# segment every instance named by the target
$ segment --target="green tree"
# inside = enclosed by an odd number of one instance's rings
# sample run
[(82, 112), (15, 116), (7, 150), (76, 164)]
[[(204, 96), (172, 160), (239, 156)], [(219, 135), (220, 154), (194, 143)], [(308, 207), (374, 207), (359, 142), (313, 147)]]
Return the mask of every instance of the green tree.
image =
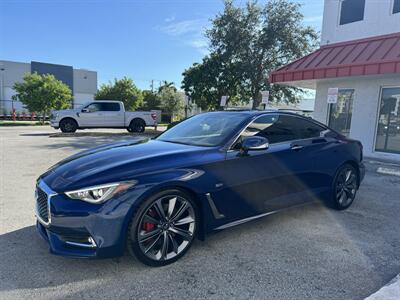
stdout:
[(48, 74), (44, 75), (40, 75), (36, 73), (25, 75), (22, 82), (16, 82), (13, 87), (17, 94), (13, 96), (13, 100), (18, 100), (22, 102), (30, 112), (40, 112), (42, 117), (42, 122), (44, 122), (45, 115), (54, 109), (64, 109), (69, 107), (71, 103), (72, 95), (70, 88), (65, 84), (57, 79), (52, 75)]
[(184, 97), (183, 93), (178, 92), (174, 86), (169, 86), (171, 87), (166, 87), (162, 89), (158, 95), (161, 101), (161, 108), (165, 113), (169, 114), (173, 117), (177, 117), (179, 118), (183, 116), (184, 102)]
[(220, 108), (220, 101), (222, 96), (228, 96), (228, 100), (227, 103), (234, 104), (245, 100), (240, 93), (240, 81), (237, 79), (235, 74), (236, 70), (232, 64), (225, 64), (218, 54), (212, 54), (203, 58), (202, 63), (196, 63), (191, 67), (183, 72), (183, 76), (182, 87), (186, 94), (200, 107), (204, 110), (214, 110)]
[(123, 102), (126, 110), (134, 110), (143, 105), (143, 97), (142, 93), (139, 88), (137, 88), (132, 79), (125, 77), (121, 79), (114, 79), (114, 82), (110, 82), (106, 84), (101, 85), (98, 91), (95, 96), (95, 100), (117, 100)]
[[(194, 65), (184, 72), (183, 88), (192, 98), (197, 103), (210, 102), (209, 106), (214, 106), (215, 99), (208, 96), (206, 90), (221, 90), (221, 84), (225, 79), (229, 84), (229, 90), (225, 95), (230, 95), (230, 99), (241, 101), (253, 99), (253, 107), (257, 107), (260, 103), (261, 98), (260, 91), (269, 90), (271, 100), (278, 102), (284, 100), (288, 102), (296, 102), (301, 89), (277, 85), (270, 85), (268, 78), (269, 73), (273, 70), (307, 54), (316, 47), (318, 35), (312, 28), (302, 24), (303, 16), (300, 11), (300, 5), (286, 0), (269, 0), (263, 7), (255, 1), (250, 1), (244, 6), (235, 6), (232, 0), (226, 0), (224, 4), (224, 11), (212, 20), (212, 26), (206, 33), (210, 47), (210, 54), (204, 58), (202, 64)], [(213, 73), (217, 79), (208, 81), (207, 86), (200, 89), (192, 85), (198, 83), (197, 78), (205, 75), (200, 75), (199, 72), (209, 71), (210, 67), (203, 68), (204, 64), (210, 61), (214, 62), (212, 66)]]
[(153, 92), (150, 90), (145, 90), (142, 92), (143, 98), (143, 100), (144, 104), (142, 108), (145, 110), (157, 110), (161, 109), (161, 104), (162, 106), (161, 100), (158, 94)]

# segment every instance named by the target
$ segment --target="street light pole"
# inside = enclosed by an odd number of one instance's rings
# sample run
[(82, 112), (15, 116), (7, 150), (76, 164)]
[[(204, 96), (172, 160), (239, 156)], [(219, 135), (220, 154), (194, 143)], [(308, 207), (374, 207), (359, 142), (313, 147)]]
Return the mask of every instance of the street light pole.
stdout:
[(4, 98), (4, 81), (3, 74), (5, 69), (2, 67), (0, 67), (0, 86), (1, 90), (0, 97), (0, 109), (2, 113), (3, 107), (3, 103), (5, 99)]

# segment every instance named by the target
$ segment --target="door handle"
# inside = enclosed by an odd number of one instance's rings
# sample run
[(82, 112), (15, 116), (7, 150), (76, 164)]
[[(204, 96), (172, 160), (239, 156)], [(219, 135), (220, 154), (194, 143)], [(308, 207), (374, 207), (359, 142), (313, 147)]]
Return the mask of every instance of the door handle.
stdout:
[(290, 147), (292, 148), (291, 149), (295, 151), (299, 151), (304, 148), (303, 147), (302, 145), (294, 145)]

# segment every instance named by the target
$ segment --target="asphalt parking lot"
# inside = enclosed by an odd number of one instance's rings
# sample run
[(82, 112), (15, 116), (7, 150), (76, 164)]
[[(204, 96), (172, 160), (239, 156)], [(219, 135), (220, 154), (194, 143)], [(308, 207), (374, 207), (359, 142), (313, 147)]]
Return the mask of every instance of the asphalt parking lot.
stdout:
[(133, 298), (195, 298), (221, 299), (225, 298), (284, 299), (361, 299), (376, 291), (400, 272), (400, 177), (377, 174), (369, 169), (354, 204), (350, 209), (340, 212), (331, 210), (318, 203), (296, 208), (208, 236), (205, 242), (197, 241), (184, 258), (174, 264), (161, 268), (148, 268), (127, 255), (120, 258), (103, 260), (84, 260), (59, 257), (49, 254), (46, 243), (36, 234), (33, 195), (36, 178), (53, 164), (69, 155), (96, 145), (117, 140), (136, 138), (121, 130), (83, 132), (76, 135), (52, 135), (55, 131), (48, 127), (0, 127), (0, 299), (46, 299)]

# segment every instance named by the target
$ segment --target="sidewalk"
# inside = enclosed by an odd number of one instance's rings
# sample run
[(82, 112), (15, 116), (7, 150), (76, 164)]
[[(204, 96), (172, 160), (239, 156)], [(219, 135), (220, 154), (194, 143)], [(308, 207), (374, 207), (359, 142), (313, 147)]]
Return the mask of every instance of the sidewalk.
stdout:
[(394, 161), (382, 160), (378, 160), (370, 158), (365, 158), (364, 161), (367, 171), (374, 172), (385, 175), (398, 176), (400, 177), (400, 162)]
[(400, 299), (400, 274), (399, 274), (390, 282), (375, 293), (366, 298), (365, 300), (396, 300)]

